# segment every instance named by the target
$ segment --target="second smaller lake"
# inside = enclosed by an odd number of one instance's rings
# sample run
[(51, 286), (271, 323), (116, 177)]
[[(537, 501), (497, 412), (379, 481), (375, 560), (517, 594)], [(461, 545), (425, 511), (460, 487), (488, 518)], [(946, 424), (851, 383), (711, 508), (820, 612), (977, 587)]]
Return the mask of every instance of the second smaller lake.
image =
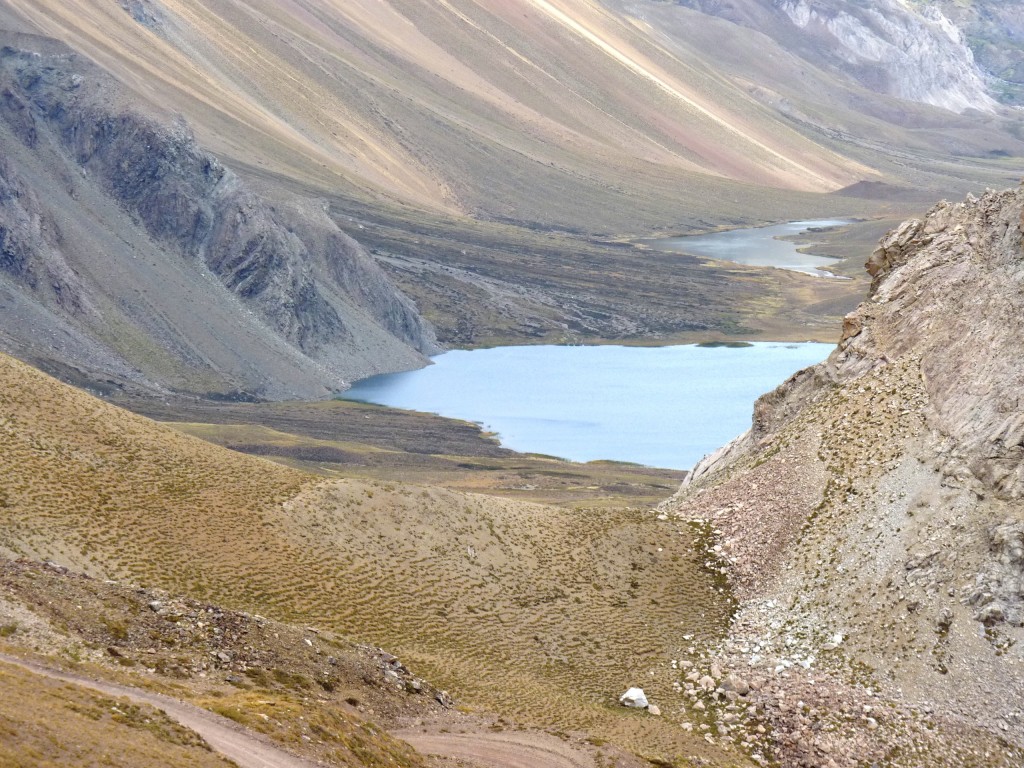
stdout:
[(835, 259), (800, 252), (797, 245), (780, 237), (791, 236), (815, 229), (826, 229), (850, 223), (844, 220), (813, 220), (793, 222), (765, 227), (737, 229), (705, 234), (644, 241), (646, 245), (656, 250), (678, 252), (754, 266), (767, 266), (796, 271), (823, 277), (836, 277), (826, 270), (837, 263)]

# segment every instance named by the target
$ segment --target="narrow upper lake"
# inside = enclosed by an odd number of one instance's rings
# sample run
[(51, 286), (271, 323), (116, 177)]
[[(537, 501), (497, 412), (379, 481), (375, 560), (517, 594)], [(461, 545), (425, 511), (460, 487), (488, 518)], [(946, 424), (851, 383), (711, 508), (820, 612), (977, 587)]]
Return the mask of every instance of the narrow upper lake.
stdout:
[(824, 360), (835, 346), (821, 343), (790, 344), (761, 342), (741, 347), (705, 347), (690, 345), (650, 348), (611, 346), (525, 346), (449, 352), (433, 358), (435, 364), (421, 370), (373, 377), (357, 383), (343, 397), (479, 422), (485, 429), (497, 432), (503, 445), (519, 451), (548, 454), (579, 461), (610, 459), (668, 468), (689, 469), (702, 457), (749, 428), (754, 400), (774, 388), (796, 371)]
[(836, 277), (826, 270), (837, 262), (833, 259), (800, 252), (796, 244), (779, 238), (799, 234), (810, 230), (831, 228), (849, 223), (845, 220), (814, 220), (810, 221), (799, 221), (764, 227), (731, 230), (701, 235), (686, 236), (642, 241), (648, 246), (657, 250), (678, 252), (755, 266), (770, 266), (825, 277)]

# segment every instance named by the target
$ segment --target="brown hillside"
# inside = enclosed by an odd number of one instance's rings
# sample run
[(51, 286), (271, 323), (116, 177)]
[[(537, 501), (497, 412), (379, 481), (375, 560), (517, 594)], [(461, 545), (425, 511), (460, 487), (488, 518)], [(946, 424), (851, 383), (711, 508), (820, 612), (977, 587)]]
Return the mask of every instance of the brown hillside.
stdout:
[[(671, 662), (721, 636), (730, 604), (701, 552), (702, 529), (661, 520), (637, 509), (574, 510), (381, 482), (325, 481), (257, 459), (220, 449), (105, 404), (5, 357), (0, 372), (0, 485), (3, 489), (2, 547), (9, 554), (47, 558), (106, 577), (127, 579), (281, 619), (317, 625), (388, 647), (467, 705), (484, 708), (529, 725), (584, 731), (642, 753), (667, 756), (697, 754), (720, 760), (720, 748), (679, 727), (682, 701)], [(615, 697), (635, 682), (643, 685), (666, 712), (661, 718), (624, 712)]]

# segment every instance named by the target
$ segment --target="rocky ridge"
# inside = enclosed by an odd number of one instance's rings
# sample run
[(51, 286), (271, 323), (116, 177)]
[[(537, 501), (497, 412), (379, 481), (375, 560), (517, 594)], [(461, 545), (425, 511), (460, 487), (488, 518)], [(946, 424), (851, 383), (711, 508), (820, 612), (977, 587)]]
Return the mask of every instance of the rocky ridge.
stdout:
[[(77, 367), (87, 375), (131, 380), (144, 386), (268, 398), (323, 395), (344, 388), (351, 378), (423, 364), (423, 355), (438, 351), (431, 328), (363, 250), (328, 217), (324, 203), (296, 198), (274, 188), (242, 179), (196, 143), (185, 122), (128, 101), (117, 84), (88, 62), (51, 40), (8, 34), (0, 56), (0, 143), (5, 148), (0, 166), (0, 277), (2, 281), (5, 348), (44, 365)], [(40, 335), (55, 337), (51, 344), (40, 343)]]
[(1024, 17), (1013, 3), (1001, 2), (997, 0), (972, 0), (968, 2), (959, 2), (955, 0), (941, 0), (936, 4), (947, 17), (961, 29), (978, 65), (984, 72), (989, 83), (990, 92), (1003, 103), (1020, 106), (1024, 100), (1024, 53), (1019, 42), (1024, 33)]
[(935, 206), (924, 218), (907, 221), (884, 238), (866, 265), (874, 280), (869, 298), (845, 319), (842, 342), (826, 362), (801, 372), (757, 403), (751, 430), (697, 466), (690, 481), (660, 511), (669, 518), (698, 519), (714, 525), (716, 549), (741, 600), (728, 640), (703, 662), (738, 671), (749, 681), (773, 733), (768, 749), (789, 765), (855, 765), (865, 758), (892, 765), (1016, 765), (1024, 752), (1024, 702), (1021, 601), (1024, 591), (1024, 510), (1021, 505), (1022, 413), (1017, 393), (1023, 373), (1020, 360), (1024, 187)]
[[(987, 64), (1014, 58), (1012, 34), (1005, 34), (987, 47), (978, 47), (976, 17), (959, 3), (911, 3), (898, 0), (878, 0), (868, 3), (839, 0), (779, 0), (770, 4), (745, 0), (686, 0), (681, 4), (761, 32), (778, 41), (810, 64), (822, 67), (873, 92), (959, 112), (967, 110), (995, 111), (997, 101), (993, 94), (1002, 78), (993, 71), (997, 67), (1004, 75), (1006, 67), (981, 66), (975, 57), (975, 49), (982, 51)], [(1020, 9), (1003, 8), (1004, 16), (1013, 17)]]
[(987, 90), (985, 81), (960, 30), (933, 4), (917, 8), (892, 0), (877, 2), (867, 7), (857, 3), (810, 3), (805, 0), (791, 0), (775, 4), (797, 27), (811, 35), (831, 37), (833, 55), (838, 59), (836, 67), (849, 66), (858, 80), (881, 91), (904, 99), (942, 107), (958, 112), (968, 109), (991, 111), (995, 103)]

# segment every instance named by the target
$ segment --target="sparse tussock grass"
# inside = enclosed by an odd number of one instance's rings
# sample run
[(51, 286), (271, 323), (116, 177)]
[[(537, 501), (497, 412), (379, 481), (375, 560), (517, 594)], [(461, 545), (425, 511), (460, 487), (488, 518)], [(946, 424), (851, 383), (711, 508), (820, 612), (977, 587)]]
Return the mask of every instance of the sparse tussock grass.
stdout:
[[(353, 480), (327, 481), (260, 459), (227, 451), (102, 403), (8, 359), (0, 358), (0, 390), (7, 394), (0, 417), (17, 420), (18, 429), (0, 432), (0, 483), (11, 497), (0, 545), (88, 570), (303, 625), (317, 625), (389, 648), (435, 685), (448, 688), (465, 704), (494, 711), (526, 724), (587, 732), (634, 750), (676, 754), (716, 754), (698, 736), (685, 733), (670, 717), (629, 717), (615, 702), (628, 685), (641, 684), (667, 714), (677, 710), (668, 659), (681, 657), (680, 636), (691, 635), (696, 646), (715, 642), (726, 631), (731, 601), (696, 553), (696, 532), (636, 509), (602, 508), (575, 510), (443, 490)], [(288, 680), (295, 692), (319, 690), (314, 680)], [(210, 706), (231, 707), (233, 699), (223, 696)], [(107, 629), (116, 640), (119, 629), (114, 621)]]
[(83, 768), (100, 765), (123, 766), (146, 766), (150, 768), (227, 768), (231, 763), (214, 753), (198, 735), (172, 721), (160, 710), (109, 697), (72, 685), (52, 680), (12, 665), (0, 664), (0, 688), (5, 693), (0, 698), (0, 765), (39, 768)]

